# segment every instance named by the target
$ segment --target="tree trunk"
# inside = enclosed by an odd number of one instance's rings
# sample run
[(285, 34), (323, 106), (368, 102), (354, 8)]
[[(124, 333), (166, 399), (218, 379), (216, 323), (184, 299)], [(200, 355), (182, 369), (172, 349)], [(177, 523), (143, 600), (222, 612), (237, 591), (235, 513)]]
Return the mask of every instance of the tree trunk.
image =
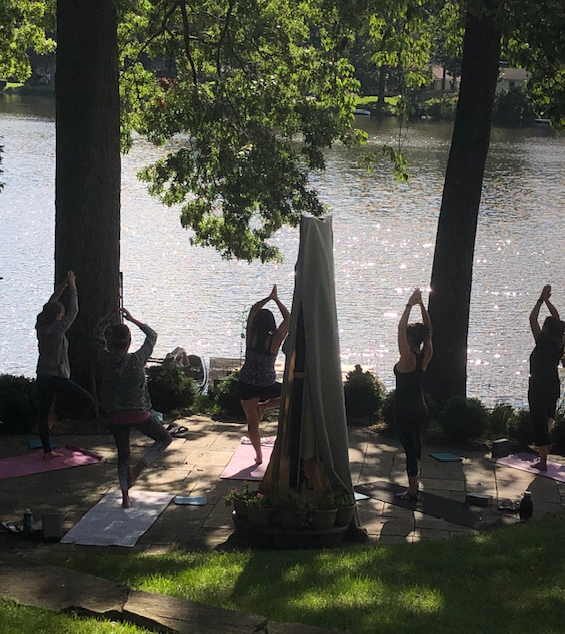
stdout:
[(68, 269), (76, 272), (80, 311), (76, 321), (68, 332), (73, 379), (95, 394), (95, 361), (92, 344), (93, 325), (112, 307), (117, 307), (119, 302), (120, 179), (120, 136), (116, 0), (97, 0), (93, 2), (77, 2), (73, 0), (57, 0), (56, 132), (56, 199), (55, 268), (56, 282), (63, 279)]
[(460, 91), (441, 205), (432, 271), (429, 310), (433, 328), (434, 357), (427, 371), (427, 389), (439, 405), (454, 395), (466, 396), (466, 382), (467, 344), (474, 250), (484, 171), (490, 139), (491, 119), (498, 73), (501, 35), (492, 18), (468, 15), (466, 21)]

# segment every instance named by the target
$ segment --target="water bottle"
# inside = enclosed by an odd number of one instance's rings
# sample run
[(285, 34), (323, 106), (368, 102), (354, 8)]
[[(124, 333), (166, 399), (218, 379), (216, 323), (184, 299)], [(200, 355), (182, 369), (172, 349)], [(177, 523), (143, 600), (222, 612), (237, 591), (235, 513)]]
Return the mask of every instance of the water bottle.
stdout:
[(525, 491), (519, 506), (519, 516), (521, 520), (525, 520), (530, 518), (533, 514), (533, 505), (530, 491)]
[(23, 518), (22, 526), (22, 530), (23, 534), (28, 536), (32, 534), (33, 530), (33, 516), (31, 511), (28, 507), (25, 511)]

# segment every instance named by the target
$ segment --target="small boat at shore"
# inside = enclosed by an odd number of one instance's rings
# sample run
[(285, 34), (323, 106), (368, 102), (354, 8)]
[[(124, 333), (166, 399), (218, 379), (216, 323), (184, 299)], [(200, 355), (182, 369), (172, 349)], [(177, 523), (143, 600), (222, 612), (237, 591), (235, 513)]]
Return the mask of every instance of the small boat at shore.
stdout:
[(192, 354), (187, 354), (184, 348), (177, 347), (173, 351), (166, 354), (164, 358), (152, 357), (148, 359), (149, 363), (157, 364), (170, 363), (174, 363), (180, 366), (189, 377), (194, 379), (197, 389), (201, 392), (205, 392), (208, 386), (208, 368), (202, 357)]

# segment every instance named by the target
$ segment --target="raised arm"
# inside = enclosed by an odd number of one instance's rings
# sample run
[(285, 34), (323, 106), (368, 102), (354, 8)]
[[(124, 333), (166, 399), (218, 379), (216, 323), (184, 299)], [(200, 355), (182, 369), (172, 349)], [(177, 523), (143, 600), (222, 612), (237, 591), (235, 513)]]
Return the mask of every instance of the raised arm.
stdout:
[(535, 342), (537, 340), (541, 331), (539, 324), (539, 312), (542, 305), (545, 302), (551, 314), (552, 308), (558, 316), (557, 310), (549, 300), (551, 293), (551, 286), (546, 284), (543, 288), (539, 298), (536, 302), (530, 314), (529, 319), (531, 329)]
[(560, 319), (558, 310), (556, 308), (550, 301), (549, 298), (545, 300), (545, 303), (549, 311), (551, 316), (557, 319)]
[(254, 320), (258, 312), (270, 301), (277, 295), (276, 284), (272, 290), (270, 294), (265, 298), (255, 303), (251, 308), (248, 317), (246, 327), (246, 339), (248, 343), (251, 339), (251, 335), (252, 325)]
[(78, 315), (78, 294), (76, 284), (76, 277), (73, 271), (71, 270), (67, 272), (67, 279), (64, 286), (69, 289), (69, 297), (68, 304), (65, 308), (65, 313), (58, 326), (61, 332), (66, 332)]
[(271, 341), (271, 354), (276, 354), (280, 348), (289, 331), (290, 321), (290, 314), (288, 310), (278, 297), (276, 284), (272, 293), (273, 297), (272, 298), (275, 302), (281, 313), (282, 321), (273, 335)]
[(143, 345), (133, 354), (144, 363), (149, 357), (153, 351), (157, 338), (157, 333), (146, 324), (134, 318), (128, 310), (122, 307), (120, 310), (126, 320), (136, 325), (146, 336)]
[(67, 274), (67, 278), (56, 286), (54, 291), (53, 293), (49, 298), (48, 302), (54, 301), (58, 301), (60, 297), (64, 291), (67, 287), (68, 283), (68, 276)]
[(432, 326), (428, 311), (425, 307), (421, 298), (419, 302), (421, 312), (422, 320), (424, 324), (428, 329), (428, 336), (423, 343), (423, 347), (422, 349), (424, 354), (422, 362), (422, 367), (425, 371), (433, 355), (432, 330)]
[(398, 344), (401, 360), (409, 355), (411, 351), (407, 336), (407, 330), (408, 322), (412, 307), (421, 301), (421, 291), (417, 288), (416, 288), (409, 299), (401, 316), (398, 326)]

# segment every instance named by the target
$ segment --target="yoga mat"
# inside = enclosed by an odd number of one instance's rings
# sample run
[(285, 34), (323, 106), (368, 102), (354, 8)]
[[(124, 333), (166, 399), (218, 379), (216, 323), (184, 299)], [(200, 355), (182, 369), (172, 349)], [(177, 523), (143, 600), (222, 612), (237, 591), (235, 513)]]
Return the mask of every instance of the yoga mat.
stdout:
[(255, 452), (251, 444), (241, 442), (224, 471), (220, 476), (221, 479), (248, 480), (255, 480), (260, 481), (262, 480), (270, 460), (273, 448), (273, 445), (262, 446), (263, 462), (259, 466), (254, 462)]
[(174, 503), (178, 505), (195, 505), (199, 506), (206, 505), (207, 501), (207, 496), (183, 496), (177, 495), (174, 499)]
[(547, 472), (529, 466), (538, 459), (535, 454), (527, 453), (518, 453), (494, 459), (490, 459), (495, 463), (525, 471), (536, 475), (540, 475), (560, 482), (565, 482), (565, 465), (547, 461)]
[(61, 543), (72, 543), (84, 545), (133, 547), (141, 535), (147, 531), (174, 497), (175, 494), (131, 489), (130, 496), (133, 505), (126, 510), (121, 506), (122, 500), (121, 491), (112, 491), (104, 496), (100, 502), (86, 513), (82, 518), (62, 539)]
[(43, 452), (36, 452), (24, 455), (0, 459), (0, 479), (4, 479), (34, 474), (97, 463), (101, 461), (103, 457), (86, 450), (71, 446), (66, 446), (68, 447), (56, 449), (62, 456), (50, 459), (43, 459)]
[(441, 462), (462, 462), (462, 457), (452, 453), (448, 452), (444, 453), (439, 452), (435, 453), (431, 453), (430, 456)]
[(438, 518), (443, 519), (448, 522), (470, 528), (479, 529), (493, 528), (507, 524), (507, 520), (494, 510), (490, 508), (468, 506), (463, 503), (429, 493), (420, 492), (416, 502), (409, 502), (395, 497), (396, 493), (404, 492), (406, 487), (391, 483), (382, 482), (356, 485), (355, 490), (361, 492), (372, 498)]

